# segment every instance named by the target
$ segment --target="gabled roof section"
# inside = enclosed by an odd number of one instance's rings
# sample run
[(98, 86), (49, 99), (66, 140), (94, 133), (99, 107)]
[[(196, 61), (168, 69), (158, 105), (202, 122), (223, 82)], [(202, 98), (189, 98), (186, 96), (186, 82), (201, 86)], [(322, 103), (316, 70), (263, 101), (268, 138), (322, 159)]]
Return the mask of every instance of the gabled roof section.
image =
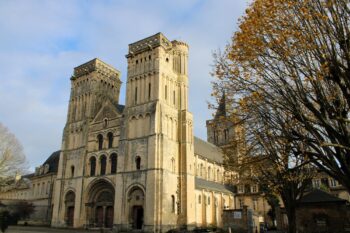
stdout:
[(115, 105), (112, 104), (111, 101), (106, 101), (96, 115), (93, 120), (93, 122), (97, 122), (101, 121), (105, 118), (115, 118), (122, 114), (124, 107), (125, 106), (117, 104)]
[(194, 153), (208, 159), (209, 160), (222, 164), (223, 162), (223, 154), (220, 148), (216, 146), (197, 137), (194, 137)]
[(303, 196), (299, 202), (301, 204), (307, 204), (326, 203), (345, 203), (346, 201), (346, 200), (339, 198), (328, 193), (319, 189), (316, 189), (312, 191)]
[(232, 194), (233, 192), (233, 187), (228, 186), (223, 184), (211, 181), (210, 181), (196, 177), (195, 178), (195, 189), (204, 189), (221, 192)]

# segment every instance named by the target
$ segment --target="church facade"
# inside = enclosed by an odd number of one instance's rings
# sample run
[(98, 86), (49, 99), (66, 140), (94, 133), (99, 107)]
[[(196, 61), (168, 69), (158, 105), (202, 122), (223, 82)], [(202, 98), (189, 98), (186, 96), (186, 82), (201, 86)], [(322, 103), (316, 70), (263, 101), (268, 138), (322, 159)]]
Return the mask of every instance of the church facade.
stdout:
[[(122, 84), (119, 71), (98, 59), (94, 59), (75, 68), (71, 79), (71, 91), (66, 124), (63, 132), (61, 150), (55, 152), (31, 174), (16, 178), (0, 188), (0, 203), (10, 208), (20, 201), (31, 202), (35, 209), (29, 218), (23, 220), (22, 224), (37, 225), (50, 225), (54, 227), (85, 228), (112, 228), (119, 231), (165, 232), (170, 229), (178, 228), (209, 227), (224, 227), (223, 214), (225, 209), (241, 211), (246, 208), (250, 209), (258, 221), (255, 225), (269, 223), (268, 214), (270, 207), (258, 185), (239, 178), (239, 173), (225, 171), (223, 151), (232, 156), (233, 161), (225, 160), (226, 167), (230, 162), (239, 163), (244, 146), (244, 128), (231, 119), (227, 121), (225, 94), (223, 94), (214, 119), (206, 121), (208, 142), (201, 140), (193, 135), (193, 118), (188, 108), (188, 90), (189, 86), (188, 67), (188, 45), (180, 41), (170, 41), (161, 32), (129, 45), (127, 60), (126, 101), (124, 106), (119, 103), (120, 88)], [(318, 189), (322, 185), (329, 187), (332, 194), (350, 201), (350, 195), (338, 182), (323, 174), (319, 174), (313, 181), (313, 187)]]
[(119, 71), (98, 59), (92, 60), (75, 68), (71, 80), (71, 93), (66, 124), (64, 130), (57, 175), (54, 186), (53, 204), (51, 225), (55, 227), (103, 227), (124, 230), (138, 229), (150, 232), (163, 232), (169, 229), (185, 226), (189, 228), (196, 226), (222, 226), (221, 216), (224, 208), (234, 208), (233, 193), (224, 184), (224, 171), (222, 153), (217, 147), (193, 136), (193, 118), (188, 108), (188, 45), (180, 41), (170, 41), (163, 34), (159, 33), (129, 45), (127, 59), (126, 106), (119, 104), (119, 96), (121, 84)]

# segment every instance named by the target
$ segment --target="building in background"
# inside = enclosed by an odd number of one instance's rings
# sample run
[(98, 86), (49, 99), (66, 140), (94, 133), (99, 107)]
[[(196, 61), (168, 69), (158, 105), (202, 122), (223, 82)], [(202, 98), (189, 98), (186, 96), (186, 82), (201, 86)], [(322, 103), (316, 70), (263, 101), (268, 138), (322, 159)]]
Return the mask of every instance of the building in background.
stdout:
[(10, 208), (16, 205), (21, 201), (26, 201), (33, 204), (33, 212), (28, 219), (24, 219), (23, 222), (32, 225), (50, 225), (51, 221), (53, 205), (52, 198), (55, 193), (54, 190), (54, 185), (58, 168), (60, 151), (56, 151), (50, 155), (48, 159), (40, 166), (36, 168), (34, 173), (23, 176), (16, 176), (16, 179), (9, 181), (8, 185), (0, 187), (0, 201)]

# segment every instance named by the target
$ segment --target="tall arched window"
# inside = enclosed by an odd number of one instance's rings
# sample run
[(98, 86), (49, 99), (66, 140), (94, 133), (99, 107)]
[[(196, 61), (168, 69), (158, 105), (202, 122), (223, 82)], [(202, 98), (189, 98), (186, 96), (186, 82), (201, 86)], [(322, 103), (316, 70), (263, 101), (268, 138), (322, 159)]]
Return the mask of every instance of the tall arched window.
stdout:
[(75, 167), (73, 166), (71, 166), (71, 177), (75, 177), (74, 176)]
[(207, 178), (209, 181), (211, 178), (211, 169), (212, 168), (208, 167), (208, 171)]
[(114, 152), (110, 157), (111, 165), (111, 174), (115, 174), (117, 170), (117, 156)]
[(149, 83), (148, 90), (148, 100), (152, 99), (151, 98), (151, 83)]
[(106, 173), (106, 156), (104, 155), (102, 155), (100, 159), (100, 173), (101, 175), (105, 175)]
[(96, 170), (96, 159), (95, 157), (91, 157), (90, 160), (90, 176), (95, 176)]
[(173, 195), (171, 195), (171, 202), (172, 208), (171, 206), (172, 210), (172, 213), (175, 213), (175, 196)]
[(108, 138), (108, 148), (112, 148), (113, 146), (113, 134), (111, 131), (110, 134), (109, 132), (107, 136)]
[(136, 168), (138, 170), (140, 170), (141, 164), (141, 159), (138, 155), (135, 160)]
[(100, 133), (97, 137), (98, 141), (98, 150), (102, 150), (103, 146), (103, 137)]

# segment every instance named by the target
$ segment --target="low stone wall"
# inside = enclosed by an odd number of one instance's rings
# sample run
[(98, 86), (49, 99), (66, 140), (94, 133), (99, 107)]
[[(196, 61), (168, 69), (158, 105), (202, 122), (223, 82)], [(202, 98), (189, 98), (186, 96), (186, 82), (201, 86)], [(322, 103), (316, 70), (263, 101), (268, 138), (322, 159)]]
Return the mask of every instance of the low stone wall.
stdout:
[(248, 209), (247, 206), (244, 206), (243, 209), (236, 209), (224, 210), (222, 220), (223, 218), (223, 228), (228, 231), (232, 233), (260, 233), (259, 224), (259, 219), (257, 215), (256, 217), (252, 210)]

